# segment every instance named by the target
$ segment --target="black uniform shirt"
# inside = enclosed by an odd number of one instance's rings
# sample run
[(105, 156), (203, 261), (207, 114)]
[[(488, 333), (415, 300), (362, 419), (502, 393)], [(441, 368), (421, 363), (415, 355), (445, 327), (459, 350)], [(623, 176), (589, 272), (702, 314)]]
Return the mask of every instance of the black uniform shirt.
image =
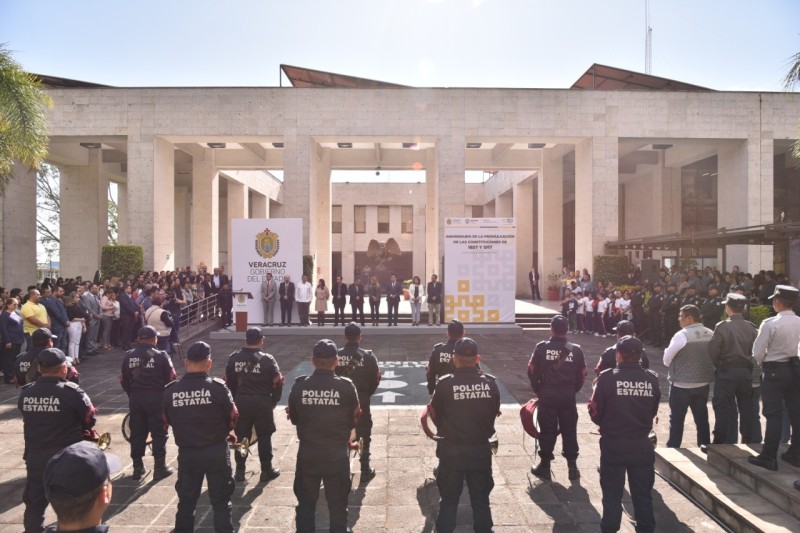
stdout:
[[(14, 363), (14, 376), (17, 386), (21, 387), (25, 385), (33, 382), (39, 378), (41, 374), (38, 371), (38, 364), (36, 361), (37, 355), (47, 347), (41, 346), (32, 346), (28, 352), (24, 352), (18, 355)], [(75, 367), (68, 365), (66, 380), (79, 385), (80, 378), (80, 374)]]
[(573, 396), (581, 389), (587, 373), (584, 355), (580, 346), (569, 342), (563, 337), (551, 337), (550, 340), (538, 343), (530, 359), (527, 370), (532, 389), (543, 400), (550, 398), (562, 398), (566, 396)]
[(719, 296), (714, 297), (710, 297), (705, 300), (701, 308), (702, 321), (704, 326), (710, 329), (714, 330), (715, 326), (720, 320), (724, 309), (723, 298)]
[(290, 393), (288, 404), (288, 413), (291, 421), (296, 427), (301, 446), (327, 447), (341, 445), (344, 451), (352, 430), (360, 414), (360, 410), (356, 388), (351, 380), (335, 375), (334, 370), (316, 369), (310, 377), (302, 376), (297, 379)]
[(232, 353), (229, 358), (225, 373), (225, 381), (234, 398), (239, 398), (243, 396), (256, 396), (270, 399), (272, 404), (268, 407), (273, 409), (281, 399), (284, 380), (277, 363), (273, 356), (256, 348), (244, 347)]
[(643, 292), (639, 291), (635, 291), (631, 296), (630, 300), (632, 309), (643, 308), (644, 302), (644, 296)]
[(377, 359), (371, 350), (367, 351), (360, 348), (358, 342), (349, 342), (338, 351), (339, 363), (334, 372), (339, 376), (350, 378), (354, 384), (357, 390), (362, 408), (366, 408), (369, 404), (369, 399), (376, 391), (381, 379), (381, 373), (379, 369)]
[(653, 419), (657, 414), (660, 398), (659, 382), (655, 372), (643, 369), (639, 363), (620, 363), (616, 368), (607, 370), (600, 374), (593, 394), (588, 405), (589, 413), (593, 422), (599, 426), (602, 437), (633, 439), (647, 437), (652, 428)]
[(154, 392), (161, 395), (165, 386), (176, 379), (176, 374), (169, 355), (165, 352), (148, 345), (140, 344), (126, 353), (122, 363), (120, 378), (120, 382), (124, 391), (129, 395), (133, 393), (150, 393)]
[(696, 295), (694, 296), (688, 296), (688, 295), (680, 299), (679, 308), (688, 305), (693, 305), (702, 310), (704, 299), (701, 297)]
[(238, 417), (238, 411), (229, 390), (221, 379), (211, 378), (204, 372), (189, 372), (180, 379), (167, 385), (164, 391), (163, 404), (165, 422), (172, 426), (176, 442), (179, 447), (198, 448), (224, 444)]
[(759, 332), (754, 324), (746, 320), (739, 314), (728, 317), (726, 320), (717, 324), (708, 346), (708, 352), (713, 364), (717, 369), (738, 368), (752, 368), (755, 362), (752, 356), (753, 344)]
[(83, 432), (94, 427), (96, 420), (96, 410), (85, 392), (72, 382), (49, 376), (39, 378), (35, 382), (23, 387), (18, 400), (18, 408), (22, 412), (26, 452), (55, 452), (77, 442), (83, 441)]
[(667, 315), (673, 315), (677, 316), (679, 312), (679, 307), (680, 297), (676, 293), (672, 293), (668, 292), (664, 297), (661, 308), (661, 312)]
[(647, 304), (648, 312), (652, 314), (656, 314), (661, 311), (661, 307), (663, 303), (664, 298), (664, 294), (659, 292), (660, 293), (653, 292), (650, 297)]
[[(606, 349), (601, 356), (594, 370), (596, 375), (599, 375), (604, 370), (616, 367), (617, 364), (616, 359), (616, 345), (613, 345)], [(645, 352), (643, 351), (640, 363), (643, 369), (649, 369), (649, 360)]]
[(455, 369), (453, 373), (442, 377), (437, 384), (430, 403), (432, 419), (438, 430), (438, 435), (448, 441), (464, 444), (488, 444), (488, 439), (495, 433), (494, 424), (500, 409), (500, 394), (493, 375), (486, 374), (474, 367)]
[(436, 344), (432, 350), (426, 370), (428, 394), (433, 394), (438, 379), (445, 375), (452, 374), (456, 368), (452, 362), (453, 353), (455, 342), (459, 339), (448, 339), (448, 341)]

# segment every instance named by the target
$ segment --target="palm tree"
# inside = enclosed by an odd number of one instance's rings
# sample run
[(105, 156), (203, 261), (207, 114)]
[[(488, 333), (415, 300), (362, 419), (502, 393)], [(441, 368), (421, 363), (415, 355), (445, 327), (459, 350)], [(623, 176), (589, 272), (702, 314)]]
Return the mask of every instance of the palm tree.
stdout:
[(800, 53), (798, 53), (791, 57), (787, 63), (790, 67), (783, 81), (784, 89), (787, 91), (792, 91), (796, 88), (800, 87)]
[(51, 103), (49, 96), (44, 91), (36, 78), (23, 70), (21, 66), (11, 57), (11, 53), (4, 44), (0, 44), (0, 196), (4, 193), (5, 188), (13, 177), (13, 169), (15, 160), (36, 169), (46, 156), (48, 147), (47, 110)]

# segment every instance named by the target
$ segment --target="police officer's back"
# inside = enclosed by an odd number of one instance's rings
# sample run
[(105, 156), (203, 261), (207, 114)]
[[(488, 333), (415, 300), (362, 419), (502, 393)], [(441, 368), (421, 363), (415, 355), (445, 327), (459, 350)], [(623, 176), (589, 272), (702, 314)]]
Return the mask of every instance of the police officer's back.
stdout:
[(362, 439), (363, 445), (360, 459), (361, 467), (361, 481), (365, 482), (375, 476), (375, 470), (370, 467), (370, 455), (371, 433), (373, 424), (370, 409), (371, 397), (376, 391), (381, 379), (381, 375), (377, 359), (372, 351), (360, 348), (361, 338), (361, 328), (354, 322), (345, 327), (346, 345), (338, 350), (339, 363), (335, 370), (335, 374), (351, 379), (356, 388), (361, 409), (361, 415), (356, 426), (356, 439)]
[(43, 472), (47, 462), (56, 452), (69, 445), (83, 440), (85, 432), (90, 432), (96, 423), (96, 411), (87, 395), (78, 385), (65, 379), (67, 372), (67, 359), (63, 352), (55, 348), (49, 348), (40, 352), (37, 357), (38, 368), (41, 375), (36, 381), (22, 388), (18, 401), (18, 408), (22, 413), (25, 443), (24, 457), (27, 470), (27, 482), (23, 497), (25, 505), (24, 520), (25, 531), (43, 531), (44, 513), (47, 506), (42, 479)]
[[(46, 349), (54, 347), (53, 341), (58, 337), (53, 335), (48, 328), (39, 328), (32, 333), (31, 338), (31, 346), (30, 350), (19, 354), (14, 362), (14, 379), (18, 387), (34, 382), (39, 376), (37, 358), (39, 353)], [(72, 365), (67, 357), (67, 374), (65, 379), (79, 385), (80, 377), (80, 373)]]
[(443, 376), (451, 374), (456, 367), (452, 361), (455, 343), (464, 336), (464, 326), (460, 321), (454, 319), (447, 326), (448, 340), (435, 345), (431, 353), (426, 370), (427, 386), (429, 395), (433, 394), (437, 380)]
[(556, 315), (551, 321), (551, 339), (538, 343), (530, 359), (527, 370), (532, 389), (539, 399), (540, 447), (539, 455), (542, 460), (537, 467), (532, 469), (532, 473), (544, 479), (551, 479), (550, 463), (554, 458), (553, 452), (556, 438), (560, 432), (562, 439), (563, 455), (568, 460), (569, 478), (574, 480), (580, 477), (576, 462), (579, 452), (576, 432), (578, 419), (575, 396), (582, 387), (587, 373), (584, 354), (580, 346), (567, 341), (568, 319), (562, 315)]
[[(617, 364), (616, 357), (616, 343), (603, 352), (594, 369), (596, 375), (598, 375), (603, 371), (610, 368), (614, 368)], [(633, 323), (626, 320), (622, 320), (617, 324), (616, 331), (617, 339), (627, 336), (635, 336), (635, 327)], [(640, 362), (643, 369), (649, 369), (649, 360), (643, 349)]]
[(141, 327), (138, 333), (138, 344), (126, 353), (121, 366), (120, 383), (129, 398), (131, 456), (133, 460), (133, 480), (141, 480), (145, 473), (143, 458), (145, 454), (147, 435), (152, 435), (152, 447), (155, 465), (153, 478), (157, 481), (173, 474), (173, 469), (166, 465), (166, 445), (168, 438), (168, 433), (163, 421), (163, 391), (165, 386), (177, 377), (169, 355), (165, 352), (156, 348), (157, 332), (152, 326)]
[(208, 372), (212, 366), (210, 345), (198, 341), (187, 350), (185, 359), (186, 373), (180, 380), (172, 382), (165, 388), (163, 396), (164, 417), (172, 427), (176, 443), (179, 449), (176, 489), (179, 499), (175, 523), (175, 532), (193, 531), (196, 504), (201, 492), (204, 476), (208, 482), (208, 493), (214, 513), (214, 529), (219, 532), (233, 532), (230, 498), (235, 486), (231, 468), (229, 448), (227, 439), (238, 418), (238, 411), (231, 395), (223, 380), (209, 377)]
[(338, 362), (338, 348), (332, 340), (324, 339), (316, 343), (312, 352), (312, 363), (315, 369), (312, 375), (298, 377), (290, 393), (287, 410), (290, 421), (295, 425), (300, 443), (298, 452), (294, 489), (298, 502), (296, 510), (296, 527), (299, 532), (313, 532), (315, 528), (315, 508), (321, 481), (324, 481), (330, 517), (330, 531), (347, 531), (347, 501), (350, 489), (350, 471), (348, 453), (348, 441), (351, 429), (355, 426), (360, 413), (357, 391), (351, 380), (336, 375), (334, 370)]
[(617, 363), (616, 368), (604, 370), (600, 375), (588, 407), (591, 420), (600, 427), (601, 471), (600, 477), (603, 494), (603, 514), (601, 525), (602, 531), (618, 531), (620, 526), (625, 475), (627, 474), (638, 531), (655, 531), (655, 522), (652, 504), (652, 489), (654, 481), (654, 450), (648, 436), (652, 428), (653, 419), (657, 414), (660, 397), (659, 383), (656, 373), (641, 368), (640, 357), (643, 351), (641, 342), (633, 336), (624, 336), (616, 343)]
[[(253, 327), (248, 329), (245, 335), (247, 346), (231, 353), (226, 367), (225, 379), (239, 410), (239, 417), (235, 430), (236, 436), (239, 441), (251, 436), (254, 427), (258, 438), (258, 451), (261, 469), (260, 482), (264, 482), (274, 479), (280, 475), (280, 470), (272, 465), (273, 456), (271, 438), (276, 429), (274, 419), (274, 409), (282, 395), (284, 378), (274, 357), (270, 354), (263, 352), (264, 338), (260, 328)], [(245, 482), (246, 457), (241, 454), (236, 454), (236, 481)]]
[(701, 308), (702, 323), (706, 327), (713, 330), (721, 319), (725, 306), (724, 299), (718, 295), (718, 286), (715, 284), (711, 284), (708, 289), (708, 296), (703, 302)]
[(495, 432), (494, 425), (496, 417), (500, 415), (500, 395), (494, 377), (480, 371), (477, 366), (480, 358), (477, 345), (472, 339), (465, 337), (455, 343), (453, 360), (456, 367), (452, 374), (443, 376), (436, 385), (429, 407), (431, 417), (437, 428), (437, 456), (440, 461), (436, 478), (441, 497), (439, 514), (437, 520), (437, 531), (450, 532), (455, 528), (458, 503), (465, 478), (469, 489), (473, 512), (473, 523), (475, 531), (490, 531), (493, 525), (489, 501), (489, 495), (494, 485), (492, 476), (490, 438)]
[(657, 346), (661, 343), (663, 332), (663, 323), (661, 313), (661, 307), (665, 296), (661, 292), (662, 288), (660, 284), (656, 283), (653, 287), (647, 304), (648, 322), (648, 329), (649, 345)]

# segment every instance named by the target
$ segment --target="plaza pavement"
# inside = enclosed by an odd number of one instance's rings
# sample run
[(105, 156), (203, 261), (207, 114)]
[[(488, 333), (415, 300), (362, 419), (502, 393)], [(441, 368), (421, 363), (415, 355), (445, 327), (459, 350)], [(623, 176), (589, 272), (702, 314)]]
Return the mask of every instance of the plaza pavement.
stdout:
[[(592, 388), (588, 380), (578, 395), (580, 457), (578, 461), (582, 474), (580, 482), (567, 481), (565, 461), (558, 454), (561, 442), (557, 443), (553, 482), (542, 482), (529, 473), (534, 441), (523, 434), (518, 417), (518, 406), (506, 404), (496, 426), (501, 445), (493, 463), (495, 486), (490, 498), (497, 532), (562, 531), (598, 531), (602, 508), (597, 465), (599, 461), (598, 435), (585, 410)], [(356, 531), (433, 532), (439, 494), (431, 474), (436, 462), (434, 442), (426, 439), (419, 425), (420, 407), (375, 407), (372, 452), (377, 476), (366, 485), (359, 486), (357, 476), (349, 499), (350, 523)], [(113, 503), (104, 517), (113, 531), (171, 531), (177, 500), (173, 477), (154, 483), (149, 474), (143, 485), (130, 481), (131, 464), (128, 445), (122, 438), (120, 424), (127, 411), (127, 399), (117, 382), (123, 352), (114, 350), (88, 360), (80, 366), (81, 384), (99, 409), (97, 430), (113, 434), (112, 452), (122, 457), (125, 469), (114, 482)], [(248, 460), (248, 481), (237, 487), (233, 497), (235, 525), (239, 531), (294, 531), (294, 497), (292, 486), (298, 444), (296, 434), (279, 406), (276, 412), (277, 432), (273, 438), (275, 460), (283, 475), (268, 484), (257, 484), (258, 467), (255, 455)], [(0, 391), (0, 449), (6, 466), (0, 473), (0, 531), (19, 531), (23, 512), (21, 499), (24, 482), (22, 424), (16, 406), (18, 391), (6, 385)], [(518, 402), (526, 402), (531, 396), (525, 370), (533, 346), (548, 336), (547, 332), (528, 332), (518, 336), (476, 336), (484, 362)], [(654, 499), (658, 531), (721, 531), (714, 521), (656, 476)], [(442, 340), (441, 335), (404, 336), (402, 325), (394, 337), (368, 335), (370, 327), (364, 328), (363, 348), (373, 349), (380, 361), (426, 362), (433, 344)], [(276, 356), (284, 374), (307, 361), (316, 337), (312, 326), (305, 337), (267, 337), (266, 350)], [(662, 400), (657, 429), (660, 446), (666, 441), (668, 418), (666, 372), (660, 361), (661, 351), (650, 350), (652, 366), (661, 376)], [(583, 346), (590, 368), (612, 340), (576, 334), (569, 339)], [(234, 341), (213, 341), (214, 359), (211, 375), (221, 376), (228, 353), (240, 346)], [(197, 531), (212, 531), (210, 507), (205, 489), (197, 509)], [(471, 531), (471, 512), (466, 486), (458, 513), (460, 531)], [(328, 531), (327, 511), (322, 490), (318, 510), (317, 528)], [(633, 531), (630, 498), (626, 490), (622, 531)], [(684, 446), (695, 446), (693, 424), (688, 416)], [(175, 467), (177, 450), (170, 438), (168, 460)], [(145, 458), (146, 467), (152, 468), (152, 457)], [(287, 381), (284, 401), (292, 384)], [(48, 508), (48, 522), (55, 518)], [(177, 362), (179, 376), (184, 371)]]

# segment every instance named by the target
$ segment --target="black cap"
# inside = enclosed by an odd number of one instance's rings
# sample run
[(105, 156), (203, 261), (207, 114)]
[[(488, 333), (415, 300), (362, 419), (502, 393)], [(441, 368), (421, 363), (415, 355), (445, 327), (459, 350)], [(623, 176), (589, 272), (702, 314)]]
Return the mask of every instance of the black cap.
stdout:
[(65, 364), (67, 360), (64, 352), (57, 348), (48, 348), (41, 351), (37, 356), (37, 361), (40, 366), (47, 368), (53, 368)]
[(473, 358), (478, 355), (478, 347), (475, 341), (468, 337), (463, 337), (456, 342), (454, 347), (454, 351), (455, 355), (462, 357), (469, 358)]
[(262, 340), (264, 336), (260, 328), (255, 327), (251, 327), (247, 329), (245, 337), (247, 345), (256, 345)]
[(800, 291), (796, 288), (789, 285), (777, 285), (773, 294), (768, 299), (772, 299), (776, 297), (782, 300), (796, 300)]
[(621, 320), (617, 325), (614, 330), (617, 335), (621, 337), (635, 334), (635, 326), (631, 321), (627, 320)]
[(31, 341), (33, 345), (40, 346), (47, 344), (48, 340), (53, 339), (57, 339), (58, 337), (52, 334), (49, 328), (39, 328), (31, 334)]
[(53, 455), (46, 465), (43, 476), (43, 482), (45, 494), (48, 499), (52, 497), (72, 499), (88, 494), (102, 486), (109, 478), (111, 474), (121, 470), (121, 462), (119, 458), (112, 454), (105, 453), (91, 443), (82, 441), (66, 447)]
[(448, 325), (448, 335), (452, 337), (459, 337), (463, 335), (464, 329), (463, 323), (456, 319), (452, 319)]
[(200, 341), (195, 343), (187, 350), (186, 358), (191, 361), (197, 362), (202, 361), (209, 358), (211, 354), (211, 347), (205, 342)]
[(615, 346), (615, 350), (625, 355), (641, 355), (643, 352), (643, 346), (640, 340), (633, 336), (627, 335), (618, 340)]
[(322, 339), (314, 345), (312, 353), (313, 357), (319, 359), (329, 359), (337, 357), (338, 353), (338, 348), (334, 341), (327, 339)]
[(730, 307), (734, 310), (742, 310), (747, 302), (747, 298), (743, 295), (734, 292), (730, 292), (722, 303)]
[(138, 332), (138, 338), (143, 340), (148, 339), (152, 339), (157, 337), (157, 332), (153, 326), (145, 326), (140, 328)]
[(345, 326), (344, 332), (345, 336), (350, 339), (354, 339), (361, 335), (361, 329), (354, 321)]
[(562, 334), (567, 332), (569, 328), (569, 320), (564, 316), (559, 314), (552, 317), (550, 326), (553, 331), (557, 333)]

